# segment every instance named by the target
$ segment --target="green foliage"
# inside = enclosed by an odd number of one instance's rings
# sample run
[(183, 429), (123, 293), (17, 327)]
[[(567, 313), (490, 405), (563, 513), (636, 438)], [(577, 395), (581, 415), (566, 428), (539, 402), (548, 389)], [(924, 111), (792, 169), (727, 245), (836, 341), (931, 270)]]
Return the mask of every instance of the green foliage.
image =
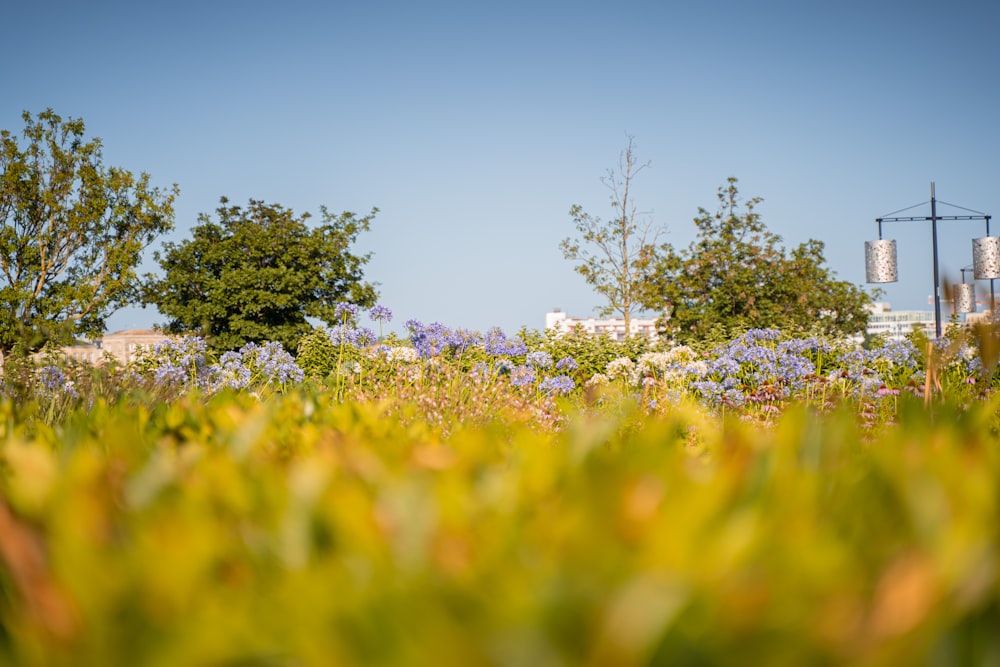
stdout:
[(173, 332), (198, 331), (216, 351), (237, 349), (248, 342), (278, 341), (289, 351), (294, 350), (300, 338), (312, 328), (307, 318), (316, 318), (328, 324), (335, 324), (334, 309), (340, 301), (365, 306), (373, 305), (378, 295), (373, 285), (364, 281), (363, 269), (371, 254), (352, 254), (351, 247), (361, 232), (368, 230), (377, 209), (362, 218), (348, 211), (335, 216), (322, 207), (322, 224), (314, 227), (307, 226), (308, 213), (296, 217), (291, 210), (251, 199), (247, 207), (227, 206), (228, 200), (222, 198), (215, 222), (203, 213), (192, 231), (193, 238), (178, 244), (168, 243), (156, 255), (165, 275), (152, 285), (145, 298), (170, 319), (166, 329)]
[(329, 331), (322, 327), (318, 327), (309, 332), (300, 339), (297, 350), (296, 359), (299, 366), (307, 376), (316, 379), (322, 379), (333, 373), (337, 366), (338, 354), (338, 346), (332, 341)]
[(811, 240), (786, 253), (780, 237), (767, 230), (755, 208), (762, 200), (756, 197), (744, 202), (739, 197), (736, 178), (728, 178), (728, 184), (718, 190), (719, 209), (714, 215), (702, 208), (694, 221), (699, 230), (697, 239), (685, 250), (678, 252), (669, 244), (663, 244), (661, 256), (650, 271), (643, 300), (648, 308), (667, 307), (667, 314), (660, 322), (663, 332), (679, 342), (699, 341), (708, 335), (720, 339), (730, 339), (752, 328), (769, 328), (812, 334), (854, 334), (864, 331), (868, 317), (866, 306), (871, 299), (863, 290), (848, 282), (838, 280), (825, 265), (823, 242)]
[(611, 193), (611, 201), (614, 217), (606, 222), (583, 211), (579, 205), (572, 206), (569, 212), (580, 237), (563, 239), (560, 247), (566, 259), (577, 262), (575, 269), (608, 303), (600, 311), (605, 315), (617, 312), (622, 314), (628, 333), (631, 314), (640, 307), (639, 299), (645, 280), (645, 272), (657, 256), (656, 240), (659, 233), (645, 213), (637, 211), (632, 191), (634, 178), (650, 163), (639, 164), (634, 152), (633, 141), (629, 136), (628, 146), (621, 153), (618, 171), (609, 170), (602, 181)]
[(569, 357), (578, 364), (578, 370), (571, 375), (578, 380), (585, 380), (595, 375), (604, 373), (609, 362), (624, 357), (635, 361), (644, 353), (655, 348), (646, 336), (634, 336), (618, 341), (609, 336), (594, 336), (579, 328), (564, 335), (550, 329), (544, 332), (522, 330), (519, 335), (527, 344), (530, 349), (548, 352), (555, 361)]
[(24, 147), (9, 130), (0, 131), (0, 353), (7, 353), (19, 344), (27, 351), (39, 350), (47, 341), (66, 344), (76, 336), (98, 336), (105, 331), (105, 318), (117, 309), (138, 300), (140, 281), (135, 269), (143, 250), (158, 236), (172, 228), (177, 185), (167, 193), (151, 186), (148, 173), (137, 177), (122, 168), (103, 166), (101, 139), (84, 140), (85, 127), (82, 119), (63, 119), (49, 109), (34, 118), (25, 111)]

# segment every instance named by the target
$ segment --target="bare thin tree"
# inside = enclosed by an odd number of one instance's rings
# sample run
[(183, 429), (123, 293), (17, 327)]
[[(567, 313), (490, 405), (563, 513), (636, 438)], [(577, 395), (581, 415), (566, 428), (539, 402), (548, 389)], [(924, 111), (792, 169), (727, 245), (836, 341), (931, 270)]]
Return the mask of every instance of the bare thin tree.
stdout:
[(603, 316), (618, 312), (623, 316), (627, 337), (630, 332), (632, 314), (639, 302), (639, 295), (645, 281), (646, 272), (657, 255), (656, 242), (663, 229), (654, 225), (651, 212), (638, 210), (634, 202), (633, 189), (635, 178), (652, 163), (638, 161), (633, 136), (628, 136), (627, 147), (621, 152), (617, 170), (610, 168), (601, 181), (609, 190), (614, 217), (606, 221), (583, 211), (581, 206), (573, 204), (569, 213), (579, 234), (579, 238), (565, 238), (560, 245), (565, 258), (578, 263), (575, 269), (608, 303), (599, 309)]

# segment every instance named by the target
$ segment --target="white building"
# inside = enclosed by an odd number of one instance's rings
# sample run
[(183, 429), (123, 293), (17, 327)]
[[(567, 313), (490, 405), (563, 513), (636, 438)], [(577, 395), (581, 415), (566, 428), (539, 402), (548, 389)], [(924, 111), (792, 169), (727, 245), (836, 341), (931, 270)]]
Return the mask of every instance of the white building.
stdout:
[(884, 302), (875, 302), (868, 307), (871, 313), (866, 331), (868, 335), (882, 335), (891, 340), (901, 340), (916, 329), (922, 329), (925, 334), (932, 339), (936, 336), (935, 315), (933, 310), (892, 310), (889, 304)]
[[(618, 341), (624, 340), (626, 336), (625, 322), (623, 318), (614, 318), (600, 319), (592, 317), (588, 318), (574, 318), (557, 309), (545, 314), (545, 329), (553, 329), (562, 333), (569, 333), (578, 328), (592, 335), (607, 335)], [(654, 341), (658, 339), (655, 324), (656, 319), (630, 317), (629, 332), (631, 336), (646, 336)]]
[(134, 361), (141, 348), (153, 348), (157, 343), (173, 337), (160, 331), (150, 330), (125, 330), (105, 335), (100, 339), (92, 342), (79, 342), (73, 345), (61, 348), (60, 352), (63, 356), (95, 365), (101, 365), (109, 355), (124, 365)]
[[(921, 329), (930, 338), (934, 338), (936, 334), (934, 310), (892, 310), (890, 304), (883, 302), (870, 304), (869, 309), (871, 313), (866, 331), (870, 335), (882, 335), (891, 340), (901, 340), (916, 329)], [(623, 318), (574, 318), (557, 309), (545, 314), (545, 327), (559, 332), (568, 333), (579, 327), (587, 333), (594, 335), (607, 335), (619, 341), (625, 339), (625, 324)], [(654, 341), (658, 339), (654, 319), (644, 318), (630, 318), (631, 335), (641, 335), (650, 337)], [(975, 313), (965, 315), (965, 321), (970, 324), (980, 318), (989, 316)], [(948, 322), (944, 320), (942, 325), (947, 326)]]

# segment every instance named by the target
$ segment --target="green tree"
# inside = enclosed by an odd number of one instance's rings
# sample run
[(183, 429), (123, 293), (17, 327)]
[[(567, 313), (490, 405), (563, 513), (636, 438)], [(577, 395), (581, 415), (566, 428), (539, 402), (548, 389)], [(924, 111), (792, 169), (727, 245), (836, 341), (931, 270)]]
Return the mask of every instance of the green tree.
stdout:
[(17, 137), (7, 130), (0, 131), (0, 327), (0, 354), (19, 346), (30, 352), (47, 342), (66, 343), (76, 336), (98, 336), (104, 332), (106, 318), (114, 311), (140, 298), (140, 278), (136, 270), (143, 250), (159, 235), (172, 229), (177, 186), (166, 192), (150, 186), (150, 176), (143, 172), (138, 178), (124, 168), (103, 166), (100, 138), (84, 140), (85, 126), (81, 119), (64, 120), (49, 108), (35, 117), (24, 111), (23, 148)]
[(599, 309), (602, 316), (620, 312), (624, 320), (627, 337), (629, 332), (632, 313), (637, 309), (642, 288), (646, 281), (645, 270), (657, 255), (656, 240), (661, 230), (654, 226), (650, 214), (639, 212), (634, 202), (632, 189), (636, 176), (651, 163), (638, 163), (635, 153), (633, 138), (629, 136), (627, 146), (620, 154), (618, 171), (611, 170), (600, 180), (610, 191), (614, 218), (604, 221), (583, 211), (579, 205), (571, 206), (570, 213), (580, 237), (563, 239), (561, 246), (564, 258), (578, 263), (575, 269), (607, 301), (607, 305)]
[(739, 197), (736, 178), (729, 178), (727, 184), (718, 189), (719, 209), (714, 215), (701, 208), (694, 222), (698, 229), (697, 239), (685, 250), (679, 252), (666, 243), (646, 282), (642, 300), (646, 306), (667, 311), (659, 323), (662, 332), (682, 343), (711, 337), (730, 338), (752, 328), (775, 328), (783, 330), (829, 334), (853, 334), (865, 331), (871, 298), (865, 291), (851, 283), (837, 279), (825, 263), (823, 242), (811, 239), (787, 253), (781, 243), (781, 237), (768, 231), (755, 209), (762, 199), (756, 197), (744, 202)]
[(192, 231), (194, 237), (179, 244), (167, 243), (155, 256), (164, 272), (163, 278), (152, 283), (145, 299), (171, 320), (165, 327), (169, 332), (197, 331), (218, 351), (238, 349), (248, 342), (278, 341), (292, 352), (301, 337), (312, 329), (307, 317), (335, 325), (334, 311), (339, 302), (350, 302), (360, 306), (373, 306), (378, 295), (373, 285), (364, 281), (363, 269), (371, 254), (353, 254), (350, 249), (360, 232), (368, 230), (377, 209), (362, 218), (348, 211), (335, 216), (322, 207), (322, 225), (307, 227), (308, 213), (296, 217), (291, 210), (251, 199), (247, 207), (227, 206), (229, 200), (222, 198), (215, 222), (203, 213)]

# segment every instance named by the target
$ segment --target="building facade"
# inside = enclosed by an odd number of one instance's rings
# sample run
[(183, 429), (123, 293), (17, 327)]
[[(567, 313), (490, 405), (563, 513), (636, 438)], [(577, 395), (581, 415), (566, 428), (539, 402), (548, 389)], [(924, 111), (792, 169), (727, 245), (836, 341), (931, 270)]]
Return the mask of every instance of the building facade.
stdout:
[[(618, 341), (622, 341), (627, 337), (624, 318), (611, 318), (601, 319), (592, 317), (588, 318), (575, 318), (557, 309), (545, 314), (545, 328), (554, 330), (561, 333), (569, 333), (575, 330), (580, 329), (591, 335), (601, 335), (608, 336)], [(633, 336), (645, 336), (654, 341), (658, 339), (654, 318), (630, 318), (628, 335)]]
[(97, 341), (86, 343), (80, 343), (62, 348), (61, 352), (66, 357), (96, 365), (101, 364), (109, 356), (122, 364), (127, 364), (134, 360), (140, 348), (151, 348), (160, 342), (171, 337), (161, 331), (151, 330), (125, 330), (108, 334)]
[(912, 310), (892, 310), (889, 304), (884, 302), (875, 302), (868, 307), (871, 312), (866, 332), (870, 336), (881, 335), (891, 340), (901, 340), (915, 330), (922, 330), (930, 339), (936, 336), (934, 311)]
[[(869, 306), (871, 314), (866, 331), (869, 336), (881, 335), (891, 340), (901, 340), (916, 329), (922, 330), (929, 338), (935, 337), (935, 323), (934, 312), (930, 310), (893, 310), (888, 303), (878, 302)], [(606, 335), (620, 341), (625, 339), (625, 324), (623, 318), (575, 318), (557, 309), (545, 314), (545, 327), (563, 333), (568, 333), (578, 328), (592, 335)], [(630, 318), (630, 335), (646, 336), (655, 341), (658, 337), (655, 325), (655, 319), (645, 318)], [(970, 324), (980, 318), (989, 316), (975, 313), (966, 315), (966, 322)]]

